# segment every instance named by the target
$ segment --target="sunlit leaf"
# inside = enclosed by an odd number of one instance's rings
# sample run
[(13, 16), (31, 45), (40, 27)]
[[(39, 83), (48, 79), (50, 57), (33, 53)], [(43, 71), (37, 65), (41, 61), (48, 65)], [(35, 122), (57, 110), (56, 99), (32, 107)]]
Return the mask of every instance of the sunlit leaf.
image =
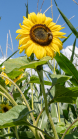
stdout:
[(21, 105), (17, 105), (19, 106), (16, 106), (9, 110), (8, 112), (4, 113), (0, 113), (0, 128), (5, 128), (14, 126), (19, 125), (23, 125), (27, 123), (26, 119), (25, 121), (27, 115), (30, 113), (26, 107), (27, 106)]
[(29, 62), (26, 56), (22, 56), (24, 57), (14, 58), (16, 59), (10, 59), (4, 62), (5, 69), (6, 73), (8, 73), (15, 69), (20, 69), (18, 68), (22, 69), (25, 68), (23, 69), (28, 68), (35, 68), (40, 65), (45, 64), (50, 60), (53, 59), (51, 57), (47, 56), (37, 61), (35, 61)]

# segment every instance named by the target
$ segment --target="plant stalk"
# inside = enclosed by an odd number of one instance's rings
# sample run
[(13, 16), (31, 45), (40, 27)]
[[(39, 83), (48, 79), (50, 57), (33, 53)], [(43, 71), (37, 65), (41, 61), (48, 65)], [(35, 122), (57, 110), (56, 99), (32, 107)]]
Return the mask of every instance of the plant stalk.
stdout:
[(55, 139), (58, 139), (58, 136), (56, 130), (54, 126), (54, 124), (51, 117), (49, 113), (48, 107), (47, 98), (45, 92), (44, 85), (43, 74), (43, 70), (42, 66), (38, 66), (37, 69), (37, 71), (40, 81), (42, 91), (45, 103), (45, 107), (46, 113), (52, 128), (54, 135)]
[(19, 139), (17, 128), (15, 125), (15, 129), (16, 139)]
[(5, 88), (0, 85), (0, 88), (4, 91), (6, 95), (4, 96), (7, 96), (7, 100), (9, 98), (10, 101), (15, 107), (17, 104), (15, 101), (7, 91)]

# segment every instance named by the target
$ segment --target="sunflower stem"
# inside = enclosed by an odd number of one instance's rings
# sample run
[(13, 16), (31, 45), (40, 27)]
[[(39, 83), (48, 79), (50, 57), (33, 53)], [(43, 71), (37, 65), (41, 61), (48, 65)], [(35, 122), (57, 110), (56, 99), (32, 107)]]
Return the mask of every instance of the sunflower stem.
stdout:
[[(31, 86), (32, 96), (32, 111), (34, 109), (33, 96), (33, 84), (31, 82)], [(30, 57), (31, 61), (35, 60), (34, 59), (34, 53), (32, 53)], [(32, 75), (32, 68), (31, 70), (31, 77)]]
[(0, 91), (0, 94), (7, 99), (13, 104), (13, 102), (11, 102), (11, 101), (5, 94)]
[(47, 116), (51, 125), (54, 135), (55, 139), (58, 139), (58, 136), (56, 130), (54, 126), (54, 124), (51, 117), (49, 113), (48, 107), (47, 98), (45, 92), (44, 86), (43, 73), (43, 67), (41, 65), (37, 67), (37, 71), (40, 81), (42, 91), (44, 99), (45, 104), (45, 108)]
[(15, 129), (16, 139), (19, 139), (17, 128), (15, 125)]

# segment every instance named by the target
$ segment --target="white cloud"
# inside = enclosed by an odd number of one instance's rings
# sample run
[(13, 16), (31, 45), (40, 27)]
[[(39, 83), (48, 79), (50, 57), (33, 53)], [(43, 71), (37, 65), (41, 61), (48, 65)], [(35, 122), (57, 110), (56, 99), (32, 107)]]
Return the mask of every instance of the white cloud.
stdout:
[[(62, 53), (66, 56), (68, 57), (66, 58), (70, 58), (72, 54), (72, 51), (68, 50), (71, 49), (72, 50), (73, 49), (73, 45), (69, 45), (71, 46), (68, 46), (64, 49), (62, 49)], [(78, 54), (78, 49), (75, 45), (75, 54)]]
[(4, 58), (0, 58), (0, 64), (6, 60), (6, 57), (2, 57)]
[[(73, 52), (68, 49), (72, 49), (71, 50), (73, 49), (73, 45), (69, 45), (71, 46), (68, 46), (64, 49), (62, 49), (62, 53), (69, 59), (71, 58), (72, 53)], [(74, 58), (73, 62), (74, 66), (76, 64), (78, 64), (78, 59), (74, 54)], [(75, 54), (77, 54), (78, 56), (78, 49), (75, 45)], [(76, 66), (76, 68), (77, 68), (77, 67)]]
[[(73, 52), (68, 49), (72, 49), (71, 50), (73, 49), (73, 45), (69, 45), (71, 46), (68, 46), (64, 49), (62, 49), (62, 53), (69, 59), (71, 58), (72, 53)], [(78, 65), (78, 59), (74, 54), (74, 58), (73, 63), (74, 64), (76, 68), (77, 70), (78, 68), (78, 66), (75, 65), (76, 64)], [(75, 45), (75, 54), (77, 54), (78, 56), (78, 49)], [(68, 87), (70, 87), (67, 82), (66, 82), (65, 86)]]

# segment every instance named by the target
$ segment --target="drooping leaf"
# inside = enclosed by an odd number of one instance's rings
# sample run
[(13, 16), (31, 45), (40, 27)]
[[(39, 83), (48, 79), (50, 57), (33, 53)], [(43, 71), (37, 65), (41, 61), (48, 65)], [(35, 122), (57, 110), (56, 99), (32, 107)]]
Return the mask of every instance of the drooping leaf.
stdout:
[(16, 106), (9, 110), (8, 112), (4, 113), (0, 113), (0, 129), (3, 128), (12, 127), (13, 126), (20, 125), (24, 125), (26, 121), (27, 124), (26, 120), (26, 116), (30, 113), (26, 107), (27, 106), (21, 105), (17, 105), (19, 106)]
[(0, 113), (0, 129), (10, 127), (21, 125), (31, 126), (31, 127), (35, 128), (40, 131), (42, 132), (47, 136), (49, 137), (47, 138), (51, 138), (47, 133), (35, 126), (34, 126), (27, 121), (27, 116), (30, 112), (34, 112), (32, 111), (29, 112), (27, 108), (25, 107), (27, 106), (22, 105), (18, 105), (14, 107), (7, 112), (5, 113)]
[(45, 64), (50, 60), (53, 59), (51, 57), (47, 56), (39, 60), (40, 61), (35, 61), (29, 62), (26, 56), (22, 56), (24, 57), (14, 58), (16, 59), (10, 59), (4, 62), (5, 69), (6, 73), (8, 73), (15, 69), (20, 69), (18, 68), (22, 69), (25, 68), (23, 69), (28, 68), (35, 68), (40, 65)]

